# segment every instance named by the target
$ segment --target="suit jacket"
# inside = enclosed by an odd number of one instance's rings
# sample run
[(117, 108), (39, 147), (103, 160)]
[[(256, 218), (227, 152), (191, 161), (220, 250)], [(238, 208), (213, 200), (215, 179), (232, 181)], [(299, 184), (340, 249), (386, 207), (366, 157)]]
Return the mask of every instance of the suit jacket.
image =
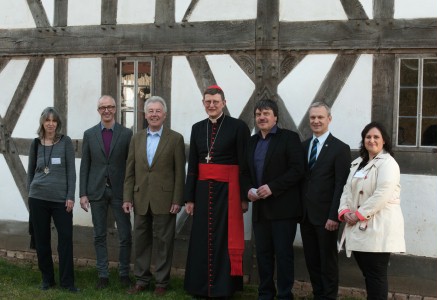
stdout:
[(125, 182), (124, 185), (124, 202), (132, 202), (134, 205), (135, 214), (145, 215), (150, 207), (153, 214), (169, 214), (170, 209), (172, 204), (183, 205), (183, 193), (185, 178), (185, 149), (184, 140), (182, 135), (165, 127), (164, 126), (156, 152), (151, 165), (149, 165), (147, 158), (147, 129), (143, 130), (134, 135), (131, 142), (127, 161)]
[[(255, 222), (261, 219), (273, 220), (289, 218), (300, 219), (302, 214), (302, 207), (300, 193), (300, 182), (304, 175), (304, 158), (303, 149), (299, 137), (296, 133), (289, 130), (278, 128), (276, 133), (271, 135), (271, 138), (265, 158), (261, 185), (267, 184), (272, 192), (272, 196), (253, 202), (253, 214), (252, 218)], [(259, 188), (256, 184), (256, 177), (254, 161), (254, 155), (257, 143), (260, 137), (257, 133), (250, 138), (247, 150), (246, 165), (243, 169), (243, 186), (246, 197), (250, 188)]]
[(101, 122), (84, 132), (82, 150), (82, 156), (80, 170), (80, 196), (88, 196), (89, 200), (99, 200), (103, 195), (106, 184), (106, 177), (109, 177), (112, 187), (114, 197), (121, 200), (123, 197), (123, 186), (125, 174), (125, 170), (126, 162), (130, 140), (132, 136), (132, 131), (115, 122), (113, 130), (113, 135), (110, 147), (109, 157), (106, 157), (101, 130)]
[(335, 137), (331, 134), (329, 134), (312, 169), (308, 169), (308, 153), (312, 137), (302, 143), (305, 150), (306, 174), (303, 188), (304, 218), (308, 218), (313, 225), (325, 225), (327, 220), (330, 219), (334, 221), (338, 221), (338, 210), (340, 199), (349, 171), (351, 160), (351, 154), (349, 146)]

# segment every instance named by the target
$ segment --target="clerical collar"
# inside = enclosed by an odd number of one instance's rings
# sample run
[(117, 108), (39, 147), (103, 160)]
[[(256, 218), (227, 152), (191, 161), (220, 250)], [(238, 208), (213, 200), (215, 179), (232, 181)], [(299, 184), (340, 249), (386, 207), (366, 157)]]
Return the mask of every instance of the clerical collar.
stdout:
[(158, 134), (160, 137), (162, 134), (163, 128), (163, 124), (160, 129), (157, 131), (151, 131), (149, 127), (147, 127), (147, 134), (149, 135)]
[(224, 112), (222, 112), (222, 113), (218, 118), (214, 119), (208, 118), (212, 123), (216, 123), (221, 119), (223, 118), (224, 114)]

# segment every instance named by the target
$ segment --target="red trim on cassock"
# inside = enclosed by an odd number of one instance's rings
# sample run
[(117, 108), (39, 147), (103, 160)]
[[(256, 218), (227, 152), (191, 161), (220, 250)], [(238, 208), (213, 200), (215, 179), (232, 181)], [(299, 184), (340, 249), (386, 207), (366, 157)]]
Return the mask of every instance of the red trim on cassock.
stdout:
[(244, 227), (243, 216), (240, 197), (239, 176), (239, 165), (199, 164), (199, 171), (198, 180), (213, 180), (221, 182), (228, 182), (229, 186), (228, 205), (228, 250), (230, 259), (231, 271), (232, 276), (243, 276), (242, 260), (244, 249)]

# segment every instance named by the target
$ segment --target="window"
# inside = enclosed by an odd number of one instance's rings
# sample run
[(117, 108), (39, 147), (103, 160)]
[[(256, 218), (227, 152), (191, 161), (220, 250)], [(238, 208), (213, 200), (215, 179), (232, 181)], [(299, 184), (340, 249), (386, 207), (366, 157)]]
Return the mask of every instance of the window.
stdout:
[(134, 133), (146, 127), (146, 122), (144, 118), (144, 101), (151, 96), (152, 84), (152, 58), (146, 58), (138, 59), (128, 59), (120, 61), (120, 84), (119, 89), (120, 93), (119, 97), (120, 101), (120, 123), (126, 127), (132, 129)]
[(397, 146), (407, 146), (424, 147), (437, 146), (437, 58), (427, 58), (400, 58), (398, 67), (399, 73), (398, 107)]

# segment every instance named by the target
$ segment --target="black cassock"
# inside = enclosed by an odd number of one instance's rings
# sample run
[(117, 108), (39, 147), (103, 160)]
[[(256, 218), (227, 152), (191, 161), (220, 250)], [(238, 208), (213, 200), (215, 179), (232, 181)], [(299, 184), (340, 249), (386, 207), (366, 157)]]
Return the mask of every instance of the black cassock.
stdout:
[[(210, 164), (239, 165), (244, 161), (244, 153), (250, 134), (248, 127), (243, 121), (227, 116), (223, 115), (213, 124), (208, 118), (193, 125), (191, 134), (189, 159), (185, 192), (185, 201), (194, 201), (194, 212), (187, 259), (184, 287), (187, 292), (193, 295), (208, 297), (225, 297), (230, 296), (237, 290), (242, 290), (242, 276), (230, 276), (230, 263), (228, 251), (228, 183), (209, 180), (198, 180), (198, 163), (207, 163), (206, 158), (210, 149)], [(242, 194), (243, 199), (247, 199)]]

